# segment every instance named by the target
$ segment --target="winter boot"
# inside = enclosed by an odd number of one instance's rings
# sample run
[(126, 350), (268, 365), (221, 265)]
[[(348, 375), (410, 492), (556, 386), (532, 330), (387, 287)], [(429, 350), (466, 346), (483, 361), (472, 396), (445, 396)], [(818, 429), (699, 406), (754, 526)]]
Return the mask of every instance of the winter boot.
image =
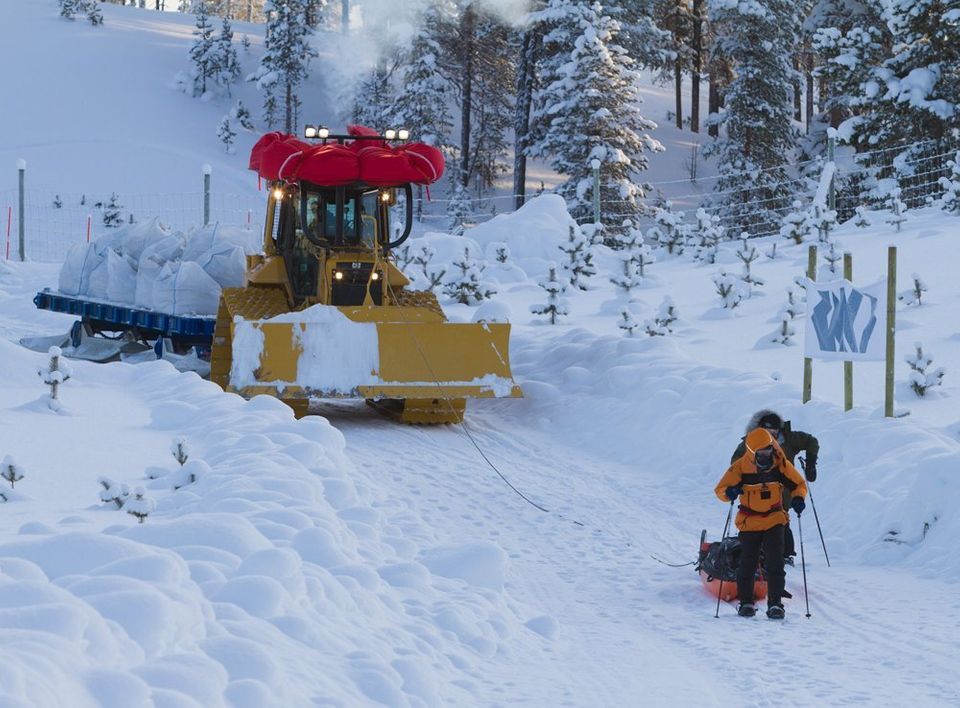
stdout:
[(784, 619), (785, 615), (785, 611), (783, 606), (779, 604), (773, 604), (768, 607), (767, 612), (767, 617), (771, 619)]
[(754, 603), (741, 603), (738, 607), (737, 611), (739, 616), (746, 617), (753, 617), (756, 613), (756, 609)]

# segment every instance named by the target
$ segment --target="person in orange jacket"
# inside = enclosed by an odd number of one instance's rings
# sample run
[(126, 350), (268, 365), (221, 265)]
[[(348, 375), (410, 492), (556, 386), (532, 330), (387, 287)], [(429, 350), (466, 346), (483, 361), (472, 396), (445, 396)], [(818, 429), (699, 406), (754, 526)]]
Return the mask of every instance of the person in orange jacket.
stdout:
[(784, 529), (789, 519), (787, 510), (783, 508), (784, 488), (790, 493), (790, 505), (799, 517), (805, 507), (807, 488), (804, 478), (787, 458), (770, 431), (764, 428), (756, 428), (748, 433), (744, 440), (745, 453), (731, 464), (715, 488), (715, 494), (722, 501), (732, 503), (739, 498), (740, 502), (735, 520), (741, 544), (741, 552), (737, 578), (738, 596), (740, 600), (738, 614), (749, 617), (757, 613), (753, 601), (754, 577), (762, 547), (768, 591), (768, 603), (767, 616), (773, 619), (783, 619), (784, 609), (781, 601), (784, 593)]

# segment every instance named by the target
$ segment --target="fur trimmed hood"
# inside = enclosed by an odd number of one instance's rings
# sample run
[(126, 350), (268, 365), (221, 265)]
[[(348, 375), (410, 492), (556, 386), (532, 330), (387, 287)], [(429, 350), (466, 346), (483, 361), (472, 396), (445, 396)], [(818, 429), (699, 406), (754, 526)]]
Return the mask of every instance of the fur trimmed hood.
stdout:
[(775, 415), (784, 423), (783, 418), (777, 412), (770, 409), (761, 409), (752, 415), (748, 422), (745, 432), (745, 435), (758, 427), (760, 420), (770, 415)]

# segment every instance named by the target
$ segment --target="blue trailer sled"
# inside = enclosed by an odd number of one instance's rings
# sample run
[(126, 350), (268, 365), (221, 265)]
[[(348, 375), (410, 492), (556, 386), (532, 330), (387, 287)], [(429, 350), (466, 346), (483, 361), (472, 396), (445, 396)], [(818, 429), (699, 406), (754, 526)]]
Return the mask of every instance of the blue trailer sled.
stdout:
[(189, 315), (173, 315), (129, 306), (66, 295), (46, 288), (35, 296), (33, 301), (38, 309), (78, 316), (68, 333), (60, 335), (22, 338), (19, 344), (34, 351), (47, 352), (51, 346), (59, 346), (66, 357), (101, 362), (121, 360), (136, 361), (154, 358), (170, 359), (178, 367), (202, 372), (205, 362), (207, 370), (216, 320), (215, 316)]

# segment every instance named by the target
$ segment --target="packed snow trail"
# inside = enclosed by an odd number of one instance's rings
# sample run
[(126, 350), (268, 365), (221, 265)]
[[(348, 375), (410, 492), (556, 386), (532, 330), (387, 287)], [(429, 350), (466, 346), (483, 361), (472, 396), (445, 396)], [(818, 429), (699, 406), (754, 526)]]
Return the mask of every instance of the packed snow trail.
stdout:
[[(510, 413), (510, 402), (478, 403), (469, 408), (467, 425), (486, 455), (523, 493), (552, 510), (545, 515), (516, 496), (492, 471), (457, 428), (402, 428), (353, 403), (322, 403), (319, 408), (347, 438), (347, 453), (370, 481), (383, 474), (402, 487), (427, 526), (460, 529), (464, 540), (488, 537), (504, 549), (511, 561), (506, 589), (514, 601), (526, 604), (555, 621), (554, 650), (567, 667), (564, 693), (549, 698), (574, 704), (628, 704), (641, 696), (652, 705), (776, 704), (789, 689), (791, 703), (806, 705), (861, 703), (898, 706), (908, 694), (919, 704), (948, 704), (960, 698), (952, 667), (960, 656), (957, 593), (948, 582), (917, 577), (900, 568), (852, 565), (841, 557), (826, 567), (812, 512), (803, 516), (811, 618), (805, 619), (800, 560), (788, 572), (787, 618), (778, 624), (760, 614), (750, 621), (736, 616), (733, 604), (721, 603), (719, 619), (714, 619), (715, 604), (690, 568), (667, 568), (649, 557), (649, 552), (676, 563), (694, 558), (700, 531), (685, 514), (707, 518), (708, 538), (719, 538), (726, 509), (712, 497), (713, 484), (660, 476), (640, 463), (630, 467), (569, 445), (564, 438)], [(826, 524), (835, 513), (827, 494), (821, 490), (819, 514)], [(528, 672), (536, 670), (520, 662), (514, 670)], [(783, 667), (773, 675), (770, 666)]]

